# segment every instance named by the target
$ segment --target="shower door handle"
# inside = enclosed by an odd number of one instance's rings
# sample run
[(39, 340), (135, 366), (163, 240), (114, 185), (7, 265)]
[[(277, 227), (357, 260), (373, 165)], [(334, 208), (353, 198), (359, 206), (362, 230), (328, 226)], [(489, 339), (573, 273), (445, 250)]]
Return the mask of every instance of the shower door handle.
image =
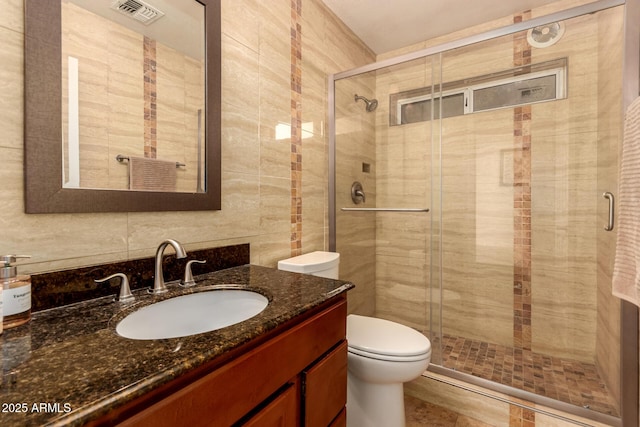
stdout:
[(612, 231), (614, 227), (614, 201), (615, 203), (614, 195), (610, 192), (605, 192), (604, 194), (603, 192), (603, 197), (608, 200), (609, 204), (608, 213), (608, 221), (604, 228), (607, 231)]

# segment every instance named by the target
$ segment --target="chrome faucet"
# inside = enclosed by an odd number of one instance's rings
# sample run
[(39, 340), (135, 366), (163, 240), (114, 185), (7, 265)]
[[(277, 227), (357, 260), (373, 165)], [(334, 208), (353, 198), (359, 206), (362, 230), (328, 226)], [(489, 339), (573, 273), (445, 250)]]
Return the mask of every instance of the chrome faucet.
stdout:
[(169, 244), (173, 247), (176, 253), (176, 258), (181, 259), (186, 257), (186, 251), (180, 243), (172, 239), (167, 239), (160, 244), (157, 250), (155, 258), (154, 281), (153, 289), (148, 292), (155, 294), (167, 292), (166, 286), (164, 282), (163, 271), (162, 267), (163, 255), (165, 249)]

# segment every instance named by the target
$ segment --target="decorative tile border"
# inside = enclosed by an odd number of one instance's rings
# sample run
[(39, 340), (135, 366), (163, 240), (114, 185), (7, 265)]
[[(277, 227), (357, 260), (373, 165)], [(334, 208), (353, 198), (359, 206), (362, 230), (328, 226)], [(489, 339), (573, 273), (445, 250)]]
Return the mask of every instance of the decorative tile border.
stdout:
[[(513, 188), (514, 242), (514, 265), (513, 284), (514, 306), (514, 347), (529, 352), (531, 351), (532, 334), (531, 329), (531, 201), (531, 106), (523, 106), (514, 108), (514, 162), (513, 166), (514, 176)], [(531, 65), (531, 47), (526, 40), (526, 32), (521, 32), (514, 35), (513, 46), (513, 61), (515, 67)], [(531, 11), (526, 11), (519, 15), (514, 16), (514, 24), (531, 18)]]
[(143, 48), (144, 59), (143, 63), (144, 83), (144, 158), (156, 158), (157, 146), (157, 115), (156, 92), (156, 41), (144, 35)]
[(291, 256), (296, 256), (302, 254), (302, 118), (301, 99), (302, 55), (301, 14), (302, 0), (291, 0)]

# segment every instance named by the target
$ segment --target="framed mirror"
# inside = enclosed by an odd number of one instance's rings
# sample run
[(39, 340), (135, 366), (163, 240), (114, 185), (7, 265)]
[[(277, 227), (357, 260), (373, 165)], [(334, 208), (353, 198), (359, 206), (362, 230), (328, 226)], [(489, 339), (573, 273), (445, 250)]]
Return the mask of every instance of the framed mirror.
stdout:
[(220, 112), (221, 84), (220, 3), (216, 0), (73, 0), (51, 1), (25, 0), (25, 209), (28, 213), (116, 212), (218, 210), (221, 205), (221, 116)]

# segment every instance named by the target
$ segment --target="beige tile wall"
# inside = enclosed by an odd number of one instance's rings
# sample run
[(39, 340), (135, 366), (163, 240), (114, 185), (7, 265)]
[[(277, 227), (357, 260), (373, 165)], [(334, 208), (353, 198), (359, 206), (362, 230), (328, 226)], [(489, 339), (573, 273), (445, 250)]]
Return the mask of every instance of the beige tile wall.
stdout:
[[(341, 255), (340, 276), (360, 285), (349, 293), (349, 311), (364, 315), (373, 315), (375, 310), (376, 288), (375, 290), (376, 264), (375, 249), (377, 244), (375, 214), (364, 212), (343, 212), (338, 209), (345, 207), (376, 207), (377, 196), (376, 177), (377, 170), (375, 136), (375, 114), (366, 112), (363, 101), (355, 102), (353, 95), (357, 94), (370, 98), (375, 92), (375, 78), (371, 73), (336, 82), (336, 204), (337, 208), (336, 219), (336, 249)], [(356, 181), (361, 183), (366, 197), (366, 203), (358, 205), (354, 204), (351, 198), (351, 186)], [(363, 163), (369, 164), (371, 168), (369, 173), (363, 172)]]
[[(153, 255), (158, 243), (166, 238), (174, 238), (185, 244), (187, 250), (243, 242), (251, 243), (252, 263), (275, 267), (277, 260), (290, 257), (290, 140), (275, 138), (275, 127), (281, 123), (289, 124), (291, 116), (290, 83), (290, 45), (291, 1), (222, 0), (222, 91), (222, 210), (213, 212), (187, 212), (24, 215), (22, 174), (23, 162), (23, 0), (8, 0), (0, 17), (0, 36), (3, 42), (0, 52), (0, 88), (3, 94), (0, 104), (0, 155), (5, 161), (0, 173), (4, 187), (1, 193), (3, 234), (2, 245), (4, 252), (32, 254), (33, 258), (20, 269), (24, 272), (40, 272)], [(318, 0), (302, 0), (302, 121), (311, 125), (312, 135), (303, 141), (303, 221), (303, 251), (327, 249), (327, 116), (327, 74), (373, 62), (375, 56)]]

